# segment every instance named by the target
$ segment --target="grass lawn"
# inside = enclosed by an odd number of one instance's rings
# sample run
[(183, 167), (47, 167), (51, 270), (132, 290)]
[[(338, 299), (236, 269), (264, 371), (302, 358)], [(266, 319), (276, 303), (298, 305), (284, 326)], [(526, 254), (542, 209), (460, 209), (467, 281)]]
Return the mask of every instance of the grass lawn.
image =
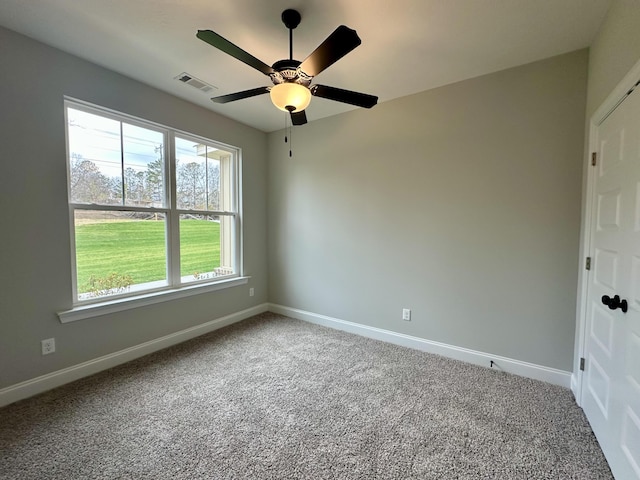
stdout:
[[(78, 276), (78, 291), (82, 293), (88, 291), (86, 287), (90, 276), (105, 277), (113, 273), (130, 276), (136, 284), (166, 279), (165, 221), (140, 220), (138, 221), (117, 221), (81, 224), (76, 226), (76, 257)], [(219, 223), (203, 220), (181, 220), (180, 225), (181, 259), (181, 276), (210, 272), (220, 265), (220, 227)]]
[(181, 264), (181, 275), (183, 276), (209, 272), (220, 266), (220, 223), (203, 220), (181, 220), (180, 224)]

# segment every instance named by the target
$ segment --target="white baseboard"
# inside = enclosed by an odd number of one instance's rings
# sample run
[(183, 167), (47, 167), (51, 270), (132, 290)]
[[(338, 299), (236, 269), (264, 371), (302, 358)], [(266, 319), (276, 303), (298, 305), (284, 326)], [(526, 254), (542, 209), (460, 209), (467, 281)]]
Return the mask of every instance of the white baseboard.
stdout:
[(492, 360), (496, 369), (521, 376), (569, 388), (571, 384), (571, 373), (569, 372), (496, 355), (455, 346), (395, 332), (346, 321), (276, 304), (269, 304), (269, 311), (305, 321), (379, 340), (415, 349), (482, 366), (489, 367)]
[(54, 372), (4, 388), (0, 390), (0, 407), (63, 385), (65, 384), (116, 366), (202, 335), (243, 320), (252, 316), (268, 311), (268, 305), (266, 303), (247, 309), (168, 335), (94, 359)]
[(570, 388), (576, 396), (574, 377), (568, 372), (517, 360), (468, 349), (334, 318), (280, 305), (265, 303), (233, 314), (116, 352), (4, 388), (0, 390), (0, 407), (27, 398), (160, 350), (183, 342), (264, 312), (270, 311), (298, 319), (379, 340), (487, 367), (493, 359), (494, 368), (518, 375)]

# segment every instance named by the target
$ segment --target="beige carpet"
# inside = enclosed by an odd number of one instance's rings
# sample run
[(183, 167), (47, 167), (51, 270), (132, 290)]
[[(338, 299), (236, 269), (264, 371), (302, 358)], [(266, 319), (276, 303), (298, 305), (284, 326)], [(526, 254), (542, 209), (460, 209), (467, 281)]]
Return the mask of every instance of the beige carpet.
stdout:
[(268, 313), (0, 410), (0, 479), (497, 479), (611, 479), (611, 473), (584, 416), (567, 389), (348, 334)]

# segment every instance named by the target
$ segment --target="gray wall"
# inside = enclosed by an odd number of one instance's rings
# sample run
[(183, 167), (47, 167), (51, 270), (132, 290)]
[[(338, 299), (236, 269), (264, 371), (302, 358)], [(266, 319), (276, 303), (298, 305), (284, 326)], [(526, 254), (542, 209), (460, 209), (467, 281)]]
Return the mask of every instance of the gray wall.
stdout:
[[(327, 316), (565, 370), (572, 369), (581, 199), (581, 187), (588, 52), (583, 50), (383, 103), (370, 110), (358, 110), (293, 129), (294, 157), (290, 158), (281, 131), (269, 135), (269, 301)], [(412, 308), (412, 322), (401, 321), (401, 308)]]
[[(586, 52), (582, 51), (455, 84), (310, 124), (294, 131), (294, 158), (289, 158), (280, 132), (268, 136), (262, 133), (106, 70), (0, 28), (0, 166), (0, 388), (69, 366), (268, 301), (334, 317), (571, 371), (578, 235), (580, 183), (585, 99), (588, 118), (638, 59), (640, 48), (640, 1), (616, 0), (590, 50), (588, 93)], [(54, 312), (71, 307), (71, 282), (62, 98), (65, 94), (238, 146), (244, 154), (245, 263), (257, 296), (249, 299), (246, 286), (70, 324), (60, 324)], [(58, 353), (45, 357), (40, 356), (40, 339), (56, 336)], [(413, 308), (413, 322), (400, 321), (400, 308)], [(269, 243), (266, 249), (267, 219), (269, 223)], [(272, 270), (267, 280), (267, 256)]]
[(640, 0), (614, 0), (600, 29), (590, 49), (589, 62), (589, 73), (587, 111), (587, 120), (591, 116), (640, 58)]
[[(2, 171), (0, 178), (0, 388), (157, 338), (267, 301), (266, 206), (267, 135), (127, 78), (4, 29), (0, 28), (0, 164)], [(70, 263), (69, 223), (67, 201), (63, 94), (243, 148), (244, 257), (247, 274), (252, 276), (249, 285), (131, 310), (117, 314), (65, 324), (59, 322), (55, 312), (71, 308), (72, 297)], [(40, 352), (40, 339), (56, 337), (57, 354), (42, 357)], [(255, 287), (256, 297), (248, 297), (249, 286)]]

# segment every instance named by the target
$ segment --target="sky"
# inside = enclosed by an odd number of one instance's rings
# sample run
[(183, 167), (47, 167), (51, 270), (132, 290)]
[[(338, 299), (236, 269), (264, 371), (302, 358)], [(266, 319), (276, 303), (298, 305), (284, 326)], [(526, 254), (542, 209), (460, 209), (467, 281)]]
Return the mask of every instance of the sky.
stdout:
[[(93, 161), (103, 174), (108, 177), (120, 177), (122, 165), (120, 130), (121, 122), (71, 108), (67, 109), (69, 151), (71, 155), (79, 154), (83, 159)], [(147, 169), (147, 165), (159, 158), (164, 136), (162, 132), (140, 127), (122, 122), (124, 158), (124, 168), (130, 167), (137, 171), (143, 171)]]

